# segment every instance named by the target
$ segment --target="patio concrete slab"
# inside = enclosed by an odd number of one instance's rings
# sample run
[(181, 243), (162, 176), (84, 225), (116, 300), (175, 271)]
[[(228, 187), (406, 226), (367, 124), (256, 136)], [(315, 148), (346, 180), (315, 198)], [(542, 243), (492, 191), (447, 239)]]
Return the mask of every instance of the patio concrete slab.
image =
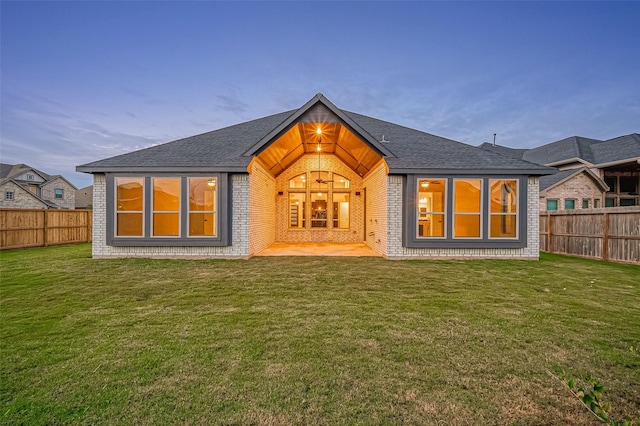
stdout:
[(322, 242), (296, 243), (292, 243), (276, 242), (264, 250), (256, 254), (256, 256), (353, 256), (382, 257), (363, 243), (326, 243)]

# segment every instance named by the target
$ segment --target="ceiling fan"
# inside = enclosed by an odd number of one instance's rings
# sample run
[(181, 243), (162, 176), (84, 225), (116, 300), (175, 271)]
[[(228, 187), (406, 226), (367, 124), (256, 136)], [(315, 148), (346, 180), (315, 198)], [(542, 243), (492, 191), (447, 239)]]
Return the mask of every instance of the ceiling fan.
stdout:
[(322, 151), (321, 146), (321, 142), (318, 142), (317, 148), (318, 156), (318, 177), (315, 181), (320, 184), (326, 184), (332, 182), (334, 181), (332, 180), (323, 180), (321, 177), (321, 168), (320, 159), (321, 161), (320, 155)]

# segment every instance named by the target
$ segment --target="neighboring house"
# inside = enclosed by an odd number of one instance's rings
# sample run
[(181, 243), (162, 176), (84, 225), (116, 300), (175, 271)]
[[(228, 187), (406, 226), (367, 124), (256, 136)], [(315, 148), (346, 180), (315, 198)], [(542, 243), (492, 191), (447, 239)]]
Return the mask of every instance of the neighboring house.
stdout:
[(75, 209), (91, 209), (93, 202), (93, 186), (92, 185), (76, 190), (75, 197)]
[(535, 163), (557, 168), (561, 171), (557, 175), (545, 176), (540, 179), (540, 210), (565, 210), (583, 208), (630, 206), (640, 205), (640, 135), (635, 133), (603, 141), (576, 136), (571, 137), (532, 149), (516, 149), (484, 143), (479, 148)]
[(75, 209), (75, 195), (76, 187), (60, 175), (49, 175), (39, 170), (24, 164), (0, 164), (0, 208), (45, 209)]
[(276, 242), (363, 242), (386, 258), (504, 258), (537, 259), (539, 255), (538, 183), (541, 175), (555, 173), (554, 169), (486, 151), (465, 144), (341, 109), (319, 94), (297, 110), (288, 111), (195, 136), (78, 166), (76, 170), (94, 174), (93, 257), (251, 257)]

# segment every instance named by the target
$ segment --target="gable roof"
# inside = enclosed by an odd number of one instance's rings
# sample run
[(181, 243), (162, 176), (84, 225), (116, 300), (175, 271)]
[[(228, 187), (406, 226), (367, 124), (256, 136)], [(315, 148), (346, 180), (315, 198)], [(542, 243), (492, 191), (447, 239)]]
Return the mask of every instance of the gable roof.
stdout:
[(0, 180), (0, 185), (4, 185), (9, 183), (13, 183), (20, 191), (24, 192), (46, 206), (48, 208), (57, 207), (53, 202), (43, 199), (30, 191), (26, 188), (18, 181), (14, 179), (10, 178), (7, 178)]
[[(318, 93), (309, 101), (276, 127), (244, 153), (245, 156), (253, 156), (263, 149), (267, 145), (273, 142), (273, 140), (285, 133), (295, 122), (311, 111), (319, 106), (323, 106), (336, 116), (354, 133), (360, 136), (372, 147), (380, 154), (386, 156), (393, 156), (393, 154), (374, 138), (355, 121), (336, 106), (320, 93)], [(317, 117), (321, 120), (326, 117)]]
[(559, 185), (579, 174), (584, 173), (588, 176), (599, 186), (602, 191), (606, 191), (609, 189), (605, 182), (588, 168), (586, 167), (582, 167), (577, 169), (570, 169), (564, 170), (552, 175), (542, 176), (540, 177), (539, 188), (541, 192), (551, 189), (554, 187)]
[(573, 136), (531, 149), (516, 149), (500, 146), (496, 146), (486, 143), (481, 144), (479, 148), (535, 163), (552, 166), (557, 166), (575, 162), (593, 166), (600, 166), (606, 164), (640, 160), (640, 134), (634, 133), (603, 141), (577, 136)]
[(390, 173), (481, 173), (501, 173), (541, 175), (555, 172), (551, 168), (476, 148), (472, 146), (388, 122), (340, 109), (334, 105), (321, 94), (317, 95), (300, 108), (273, 115), (198, 135), (78, 166), (76, 171), (92, 173), (115, 172), (155, 172), (160, 171), (217, 172), (245, 172), (253, 156), (260, 152), (299, 120), (315, 106), (320, 105), (326, 108), (372, 149), (380, 153), (388, 164)]
[(50, 180), (51, 176), (39, 170), (25, 164), (14, 164), (16, 165), (2, 163), (0, 166), (0, 179), (11, 178), (24, 173), (31, 171), (37, 174), (42, 177), (45, 181)]
[(610, 139), (600, 143), (591, 145), (591, 147), (594, 157), (595, 164), (603, 164), (617, 162), (625, 160), (629, 160), (640, 159), (640, 134), (636, 133)]

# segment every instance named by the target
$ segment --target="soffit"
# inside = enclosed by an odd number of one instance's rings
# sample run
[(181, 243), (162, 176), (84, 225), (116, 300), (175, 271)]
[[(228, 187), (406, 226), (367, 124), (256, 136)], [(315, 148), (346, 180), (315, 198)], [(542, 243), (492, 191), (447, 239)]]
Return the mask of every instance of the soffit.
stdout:
[(323, 104), (316, 104), (300, 117), (282, 134), (256, 156), (274, 177), (276, 177), (304, 155), (318, 153), (335, 155), (357, 173), (361, 176), (366, 175), (382, 158), (380, 154), (349, 129), (342, 120)]

